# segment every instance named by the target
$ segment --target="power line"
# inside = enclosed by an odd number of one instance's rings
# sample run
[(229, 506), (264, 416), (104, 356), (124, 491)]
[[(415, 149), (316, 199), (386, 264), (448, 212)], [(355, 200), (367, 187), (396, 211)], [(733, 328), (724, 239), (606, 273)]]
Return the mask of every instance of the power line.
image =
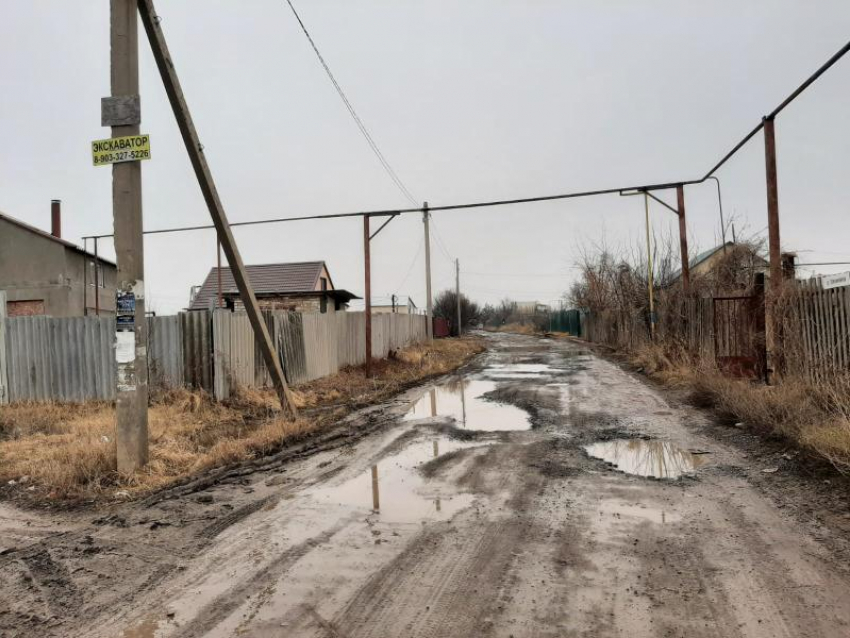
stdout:
[(332, 72), (300, 17), (290, 0), (286, 1), (325, 71), (333, 85), (367, 142), (387, 173), (402, 193), (414, 206), (420, 201), (414, 197), (391, 166), (379, 148), (338, 82)]

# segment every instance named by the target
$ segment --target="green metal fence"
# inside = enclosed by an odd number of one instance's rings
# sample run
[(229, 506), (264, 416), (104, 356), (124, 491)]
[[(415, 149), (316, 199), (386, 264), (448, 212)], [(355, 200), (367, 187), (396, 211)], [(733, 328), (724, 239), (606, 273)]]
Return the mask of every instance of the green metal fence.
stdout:
[(581, 313), (578, 309), (563, 310), (558, 310), (552, 311), (550, 315), (550, 322), (549, 331), (566, 333), (577, 337), (581, 337)]

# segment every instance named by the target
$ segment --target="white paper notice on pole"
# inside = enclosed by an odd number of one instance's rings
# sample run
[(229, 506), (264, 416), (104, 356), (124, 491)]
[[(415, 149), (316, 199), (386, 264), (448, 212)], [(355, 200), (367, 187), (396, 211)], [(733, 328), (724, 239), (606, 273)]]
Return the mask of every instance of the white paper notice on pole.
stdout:
[(822, 285), (823, 289), (829, 289), (846, 286), (850, 285), (850, 271), (831, 275), (826, 275), (822, 277)]
[(116, 362), (120, 364), (132, 363), (135, 359), (135, 333), (132, 331), (120, 331), (116, 333)]

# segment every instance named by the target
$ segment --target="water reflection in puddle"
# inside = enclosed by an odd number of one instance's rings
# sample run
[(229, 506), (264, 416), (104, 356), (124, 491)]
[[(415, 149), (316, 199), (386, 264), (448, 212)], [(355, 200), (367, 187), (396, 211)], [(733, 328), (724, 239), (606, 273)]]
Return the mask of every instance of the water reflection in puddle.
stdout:
[(609, 463), (624, 472), (638, 476), (658, 478), (677, 478), (692, 471), (705, 464), (705, 458), (681, 449), (668, 442), (636, 439), (629, 439), (594, 443), (585, 447), (586, 452), (591, 456)]
[(451, 440), (444, 437), (436, 437), (432, 439), (412, 443), (400, 452), (382, 459), (365, 472), (339, 485), (319, 488), (312, 492), (312, 497), (324, 504), (335, 504), (370, 509), (385, 522), (409, 523), (430, 519), (447, 518), (471, 504), (473, 497), (468, 494), (453, 494), (436, 482), (429, 481), (419, 470), (420, 466), (442, 455), (467, 447), (472, 444)]
[(460, 378), (455, 378), (444, 384), (433, 388), (419, 399), (405, 415), (405, 420), (409, 420), (440, 416), (454, 418), (459, 427), (476, 431), (499, 431), (528, 430), (531, 426), (529, 415), (524, 411), (514, 406), (485, 399), (483, 395), (495, 390), (498, 385), (494, 381)]

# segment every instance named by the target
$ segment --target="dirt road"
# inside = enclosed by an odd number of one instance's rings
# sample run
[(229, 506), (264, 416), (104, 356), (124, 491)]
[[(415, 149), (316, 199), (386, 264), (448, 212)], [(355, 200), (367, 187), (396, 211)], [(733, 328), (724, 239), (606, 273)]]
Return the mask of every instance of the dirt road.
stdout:
[(846, 506), (818, 505), (820, 479), (792, 477), (791, 461), (746, 451), (747, 436), (671, 399), (636, 376), (570, 342), (505, 335), (490, 337), (491, 349), (461, 373), (352, 416), (340, 429), (281, 457), (259, 472), (226, 475), (176, 490), (143, 506), (122, 505), (105, 514), (43, 515), (0, 508), (0, 636), (182, 637), (375, 637), (558, 636), (834, 638), (850, 636), (850, 584)]

